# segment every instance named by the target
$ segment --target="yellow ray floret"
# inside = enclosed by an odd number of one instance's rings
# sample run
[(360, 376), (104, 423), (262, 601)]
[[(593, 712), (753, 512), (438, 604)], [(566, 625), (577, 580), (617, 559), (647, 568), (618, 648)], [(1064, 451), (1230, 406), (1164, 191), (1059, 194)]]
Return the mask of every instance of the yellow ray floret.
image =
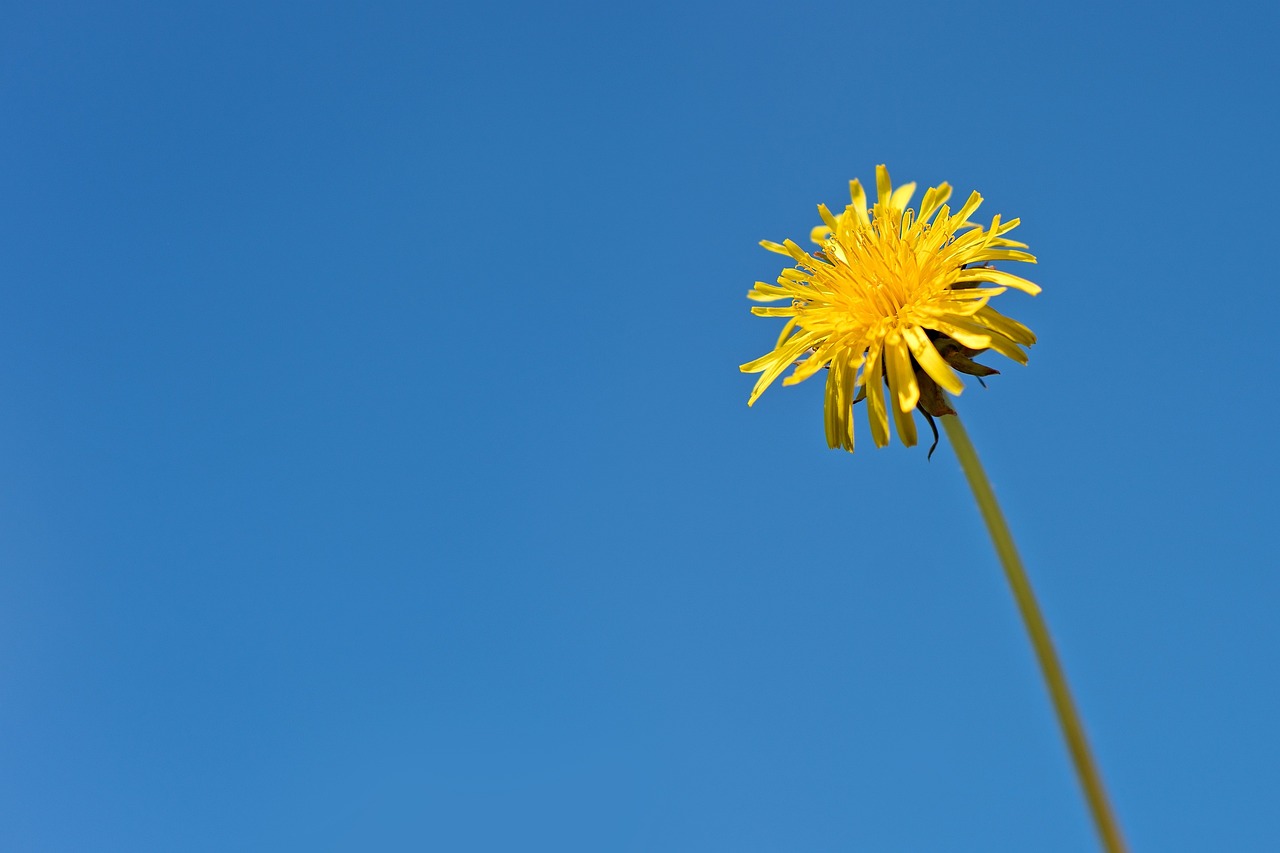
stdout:
[(915, 409), (938, 415), (947, 407), (939, 388), (958, 395), (964, 388), (956, 369), (979, 376), (995, 372), (971, 361), (968, 357), (988, 348), (1023, 364), (1036, 336), (1025, 326), (993, 310), (988, 301), (1010, 288), (1034, 295), (1041, 289), (1029, 280), (989, 266), (1002, 261), (1036, 263), (1024, 244), (1006, 238), (1020, 220), (1002, 221), (998, 214), (987, 227), (969, 221), (983, 200), (975, 191), (954, 214), (949, 205), (951, 186), (930, 187), (917, 210), (908, 207), (916, 184), (893, 188), (886, 167), (877, 166), (875, 204), (869, 208), (866, 194), (858, 180), (850, 183), (851, 203), (838, 215), (821, 205), (818, 210), (823, 223), (810, 233), (821, 249), (811, 255), (792, 241), (761, 243), (766, 249), (788, 256), (795, 266), (784, 269), (774, 285), (759, 281), (748, 295), (753, 302), (789, 304), (752, 307), (754, 315), (789, 318), (772, 352), (741, 366), (743, 372), (760, 374), (748, 402), (752, 405), (770, 384), (794, 365), (784, 384), (797, 384), (827, 367), (825, 417), (828, 445), (853, 450), (852, 404), (866, 398), (873, 440), (878, 447), (888, 444), (890, 412), (900, 438), (907, 447), (916, 444)]

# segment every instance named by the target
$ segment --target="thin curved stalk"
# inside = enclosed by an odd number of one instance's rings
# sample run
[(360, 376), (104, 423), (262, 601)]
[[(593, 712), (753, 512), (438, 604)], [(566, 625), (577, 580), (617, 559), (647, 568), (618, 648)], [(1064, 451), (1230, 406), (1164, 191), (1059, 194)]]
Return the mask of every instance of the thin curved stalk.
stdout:
[(1099, 770), (1090, 750), (1082, 722), (1073, 702), (1065, 674), (1055, 651), (1049, 631), (1001, 510), (974, 448), (958, 416), (946, 415), (941, 420), (980, 509), (1023, 621), (1047, 687), (1078, 778), (1104, 849), (1109, 853), (1123, 853), (1127, 849), (1117, 820), (1109, 802)]

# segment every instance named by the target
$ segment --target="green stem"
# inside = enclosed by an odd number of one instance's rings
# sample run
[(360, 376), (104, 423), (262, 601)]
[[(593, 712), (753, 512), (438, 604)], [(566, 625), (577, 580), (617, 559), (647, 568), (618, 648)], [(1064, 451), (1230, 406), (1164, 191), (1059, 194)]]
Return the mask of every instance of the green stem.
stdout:
[(1118, 822), (1109, 803), (1100, 773), (1090, 751), (1083, 726), (1071, 696), (1067, 680), (1054, 648), (1051, 637), (1005, 520), (973, 446), (962, 423), (956, 416), (949, 415), (941, 418), (951, 444), (977, 501), (1033, 647), (1076, 772), (1104, 848), (1109, 853), (1123, 853), (1126, 849)]

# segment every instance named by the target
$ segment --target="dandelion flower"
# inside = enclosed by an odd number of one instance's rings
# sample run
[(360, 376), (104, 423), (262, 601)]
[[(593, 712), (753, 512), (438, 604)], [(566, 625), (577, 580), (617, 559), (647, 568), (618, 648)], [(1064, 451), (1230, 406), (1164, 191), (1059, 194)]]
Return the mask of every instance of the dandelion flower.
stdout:
[(761, 374), (750, 397), (749, 406), (792, 364), (795, 368), (782, 384), (796, 384), (827, 368), (824, 412), (828, 446), (854, 449), (852, 405), (866, 399), (873, 442), (880, 447), (889, 443), (889, 411), (904, 446), (917, 444), (914, 410), (920, 408), (937, 436), (932, 417), (953, 413), (943, 391), (960, 394), (964, 386), (957, 372), (980, 377), (998, 372), (971, 359), (988, 348), (1024, 365), (1035, 336), (1027, 327), (989, 307), (989, 301), (1010, 287), (1034, 295), (1041, 289), (1031, 281), (989, 266), (996, 261), (1036, 262), (1026, 245), (1004, 237), (1020, 223), (995, 216), (988, 227), (968, 221), (983, 200), (976, 191), (954, 214), (947, 203), (952, 191), (947, 183), (927, 190), (918, 210), (908, 207), (915, 183), (893, 189), (886, 167), (877, 166), (877, 201), (869, 210), (865, 192), (857, 180), (850, 182), (851, 204), (835, 216), (822, 204), (818, 209), (824, 223), (810, 234), (820, 250), (809, 254), (793, 241), (761, 243), (766, 249), (789, 256), (796, 265), (783, 270), (775, 285), (758, 281), (747, 297), (761, 303), (788, 301), (788, 306), (751, 308), (757, 316), (789, 318), (772, 352), (741, 366), (743, 372)]
[(1094, 824), (1106, 853), (1123, 853), (1127, 849), (1046, 623), (996, 497), (967, 432), (945, 394), (964, 391), (959, 373), (981, 377), (998, 372), (972, 359), (989, 348), (1022, 364), (1036, 336), (1025, 326), (990, 308), (990, 301), (1011, 287), (1035, 296), (1041, 288), (1022, 277), (994, 268), (996, 261), (1036, 263), (1027, 246), (1006, 237), (1020, 222), (995, 216), (988, 227), (969, 221), (983, 200), (975, 191), (954, 215), (948, 203), (952, 190), (946, 183), (926, 191), (918, 209), (908, 207), (916, 185), (894, 188), (883, 164), (876, 171), (877, 201), (870, 209), (859, 181), (850, 182), (851, 202), (838, 216), (820, 204), (823, 224), (810, 233), (819, 250), (809, 253), (792, 241), (761, 243), (767, 249), (788, 256), (795, 265), (783, 270), (775, 285), (757, 282), (748, 297), (758, 303), (785, 303), (778, 307), (753, 306), (754, 315), (788, 318), (772, 352), (741, 366), (742, 371), (761, 374), (748, 401), (752, 405), (776, 379), (795, 365), (783, 384), (796, 384), (827, 368), (824, 410), (828, 445), (852, 451), (854, 444), (852, 408), (865, 398), (873, 441), (880, 447), (890, 443), (889, 411), (904, 446), (917, 444), (915, 411), (921, 411), (939, 443), (935, 417), (941, 418), (955, 456), (971, 488), (1022, 619)]

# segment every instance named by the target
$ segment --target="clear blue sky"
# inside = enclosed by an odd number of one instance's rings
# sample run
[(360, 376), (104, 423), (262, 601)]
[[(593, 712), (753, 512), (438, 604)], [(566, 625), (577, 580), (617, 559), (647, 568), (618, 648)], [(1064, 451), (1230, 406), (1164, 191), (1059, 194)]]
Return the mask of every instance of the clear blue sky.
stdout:
[(843, 204), (848, 180), (887, 162), (895, 178), (983, 192), (985, 215), (1021, 216), (1043, 295), (1000, 298), (1041, 337), (1031, 357), (958, 401), (1004, 502), (1055, 632), (1125, 828), (1136, 851), (1280, 850), (1280, 734), (1276, 348), (1277, 15), (1272, 4), (595, 4), (75, 3), (5, 3), (0, 40), (0, 849), (16, 851), (1081, 851), (1094, 840), (1029, 649), (953, 457), (867, 442), (852, 457), (824, 447), (820, 382), (770, 391), (753, 410), (738, 365), (770, 347), (778, 324), (749, 316), (746, 290), (779, 269), (757, 240), (807, 236), (818, 203)]

